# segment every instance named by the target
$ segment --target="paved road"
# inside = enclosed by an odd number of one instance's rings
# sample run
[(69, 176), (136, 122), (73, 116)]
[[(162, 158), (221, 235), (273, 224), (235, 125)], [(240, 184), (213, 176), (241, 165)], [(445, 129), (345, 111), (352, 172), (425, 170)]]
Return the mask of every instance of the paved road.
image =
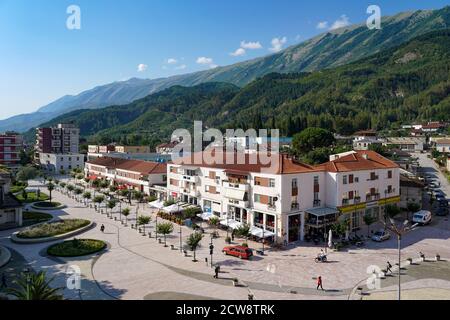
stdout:
[[(70, 299), (154, 299), (158, 297), (207, 297), (213, 299), (246, 299), (250, 289), (254, 293), (256, 299), (347, 299), (349, 291), (362, 280), (367, 278), (367, 267), (371, 265), (383, 266), (387, 260), (396, 260), (396, 243), (394, 239), (380, 244), (368, 242), (365, 248), (350, 248), (341, 252), (329, 253), (330, 264), (314, 264), (314, 258), (321, 247), (306, 244), (283, 251), (268, 251), (266, 256), (247, 261), (219, 255), (220, 248), (224, 246), (224, 237), (215, 240), (216, 252), (214, 258), (222, 267), (221, 279), (213, 280), (211, 268), (206, 266), (204, 259), (209, 256), (208, 247), (209, 237), (205, 237), (196, 257), (201, 262), (193, 263), (191, 257), (183, 257), (178, 250), (163, 247), (154, 240), (140, 235), (135, 231), (94, 211), (58, 192), (54, 192), (55, 201), (65, 202), (69, 206), (63, 210), (53, 212), (55, 216), (86, 218), (96, 222), (98, 226), (77, 237), (82, 238), (96, 238), (108, 242), (110, 248), (102, 255), (75, 259), (55, 260), (42, 253), (49, 244), (21, 245), (11, 243), (8, 238), (10, 231), (0, 231), (0, 243), (16, 250), (32, 265), (35, 270), (48, 269), (50, 273), (56, 276), (56, 286), (65, 287), (67, 278), (67, 266), (74, 265), (80, 267), (82, 274), (82, 292), (64, 289), (64, 295)], [(450, 258), (450, 231), (439, 224), (439, 227), (432, 226), (421, 228), (404, 238), (404, 256), (415, 256), (419, 250), (433, 256), (438, 251), (443, 258)], [(319, 275), (323, 276), (325, 292), (315, 291), (315, 278)], [(168, 243), (178, 247), (178, 226), (168, 239)], [(230, 279), (235, 277), (250, 287), (233, 287)], [(101, 233), (98, 227), (100, 223), (106, 225), (106, 233)], [(191, 231), (183, 227), (184, 241)], [(151, 214), (148, 208), (139, 214)], [(154, 231), (152, 223), (150, 230)]]
[(437, 164), (431, 159), (426, 156), (429, 154), (422, 154), (418, 153), (420, 154), (415, 154), (412, 156), (417, 156), (419, 159), (419, 163), (421, 167), (421, 171), (436, 178), (440, 181), (441, 185), (441, 190), (445, 193), (447, 198), (450, 198), (450, 184), (446, 177), (444, 175), (439, 169)]

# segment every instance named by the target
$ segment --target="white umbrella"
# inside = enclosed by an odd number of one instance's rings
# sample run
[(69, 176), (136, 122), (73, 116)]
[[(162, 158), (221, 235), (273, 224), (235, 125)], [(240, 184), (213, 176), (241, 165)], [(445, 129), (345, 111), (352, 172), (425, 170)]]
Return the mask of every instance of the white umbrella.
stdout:
[(329, 248), (332, 248), (333, 244), (332, 239), (332, 231), (330, 228), (328, 238), (328, 244)]

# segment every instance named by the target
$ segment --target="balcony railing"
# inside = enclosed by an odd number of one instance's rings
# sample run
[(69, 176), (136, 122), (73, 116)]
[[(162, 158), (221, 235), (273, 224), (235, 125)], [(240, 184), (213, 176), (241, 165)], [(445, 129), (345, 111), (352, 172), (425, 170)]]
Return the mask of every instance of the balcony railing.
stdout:
[(298, 210), (299, 208), (299, 203), (292, 203), (291, 206), (291, 210)]

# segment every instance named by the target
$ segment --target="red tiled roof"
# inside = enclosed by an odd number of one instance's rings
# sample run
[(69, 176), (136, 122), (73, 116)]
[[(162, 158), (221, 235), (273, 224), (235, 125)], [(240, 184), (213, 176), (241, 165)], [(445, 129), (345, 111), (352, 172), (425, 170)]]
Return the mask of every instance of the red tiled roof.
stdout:
[(117, 158), (103, 157), (96, 158), (98, 159), (86, 162), (89, 164), (95, 165), (122, 170), (144, 174), (157, 174), (166, 173), (167, 167), (165, 163), (152, 162), (139, 160), (130, 160)]
[(317, 167), (330, 172), (342, 172), (357, 171), (370, 170), (392, 168), (398, 168), (399, 166), (392, 161), (385, 158), (377, 153), (373, 151), (357, 151), (357, 152), (323, 164), (316, 166)]
[[(234, 174), (247, 174), (251, 172), (256, 173), (262, 172), (276, 174), (289, 174), (321, 171), (322, 169), (305, 164), (299, 162), (285, 154), (274, 154), (270, 157), (270, 161), (268, 164), (265, 158), (261, 157), (259, 153), (247, 154), (230, 153), (222, 152), (216, 154), (213, 150), (212, 152), (207, 152), (192, 154), (183, 158), (178, 159), (174, 164), (189, 166), (223, 169)], [(227, 155), (232, 160), (231, 163), (227, 163)], [(267, 159), (270, 155), (266, 155)]]

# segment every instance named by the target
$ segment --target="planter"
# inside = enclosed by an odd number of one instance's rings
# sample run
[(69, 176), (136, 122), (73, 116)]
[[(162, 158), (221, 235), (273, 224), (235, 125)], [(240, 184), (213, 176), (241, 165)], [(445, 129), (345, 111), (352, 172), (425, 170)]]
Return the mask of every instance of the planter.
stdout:
[(233, 279), (232, 282), (233, 280), (233, 285), (234, 287), (238, 286), (239, 282), (238, 279)]
[(436, 254), (435, 259), (436, 257), (436, 261), (441, 261), (441, 256), (438, 254)]
[(407, 260), (411, 266), (412, 262), (413, 264), (413, 259), (412, 258), (408, 258)]

